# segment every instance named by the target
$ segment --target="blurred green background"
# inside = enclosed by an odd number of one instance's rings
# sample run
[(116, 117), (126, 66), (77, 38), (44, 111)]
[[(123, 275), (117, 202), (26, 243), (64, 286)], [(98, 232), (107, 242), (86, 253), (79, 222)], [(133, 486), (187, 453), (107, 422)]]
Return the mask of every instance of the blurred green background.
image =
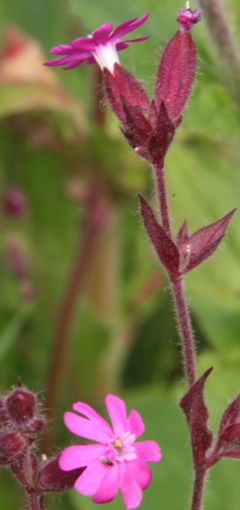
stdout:
[[(62, 413), (77, 399), (86, 401), (102, 409), (104, 393), (117, 392), (141, 412), (146, 423), (146, 438), (156, 439), (163, 449), (163, 461), (154, 468), (153, 483), (144, 496), (142, 509), (154, 510), (158, 506), (167, 510), (187, 510), (191, 488), (191, 467), (185, 423), (178, 408), (178, 400), (184, 390), (180, 352), (167, 280), (147, 242), (139, 217), (136, 193), (140, 191), (152, 198), (153, 190), (149, 169), (125, 144), (116, 120), (103, 102), (100, 111), (95, 109), (99, 88), (99, 75), (93, 66), (83, 66), (71, 72), (51, 71), (42, 66), (50, 47), (89, 32), (106, 20), (115, 24), (148, 11), (152, 14), (148, 22), (139, 32), (151, 35), (150, 41), (133, 46), (121, 56), (122, 64), (139, 77), (150, 94), (154, 86), (154, 75), (163, 47), (176, 30), (176, 12), (183, 6), (180, 1), (123, 0), (2, 0), (0, 7), (0, 185), (2, 198), (12, 187), (24, 191), (27, 202), (27, 212), (20, 217), (8, 216), (1, 207), (0, 304), (0, 387), (2, 394), (19, 379), (43, 399), (50, 379), (52, 351), (62, 308), (77, 255), (84, 241), (89, 210), (87, 197), (94, 185), (103, 194), (106, 205), (105, 223), (99, 229), (98, 242), (89, 261), (84, 285), (77, 294), (76, 306), (66, 334), (67, 342), (53, 403), (51, 453), (58, 451), (73, 439), (63, 426)], [(167, 177), (175, 232), (187, 217), (191, 231), (218, 219), (239, 204), (240, 188), (240, 108), (228, 89), (204, 23), (193, 29), (199, 53), (196, 84), (180, 130), (167, 159)], [(223, 409), (239, 390), (240, 352), (240, 217), (237, 211), (223, 245), (212, 258), (188, 277), (187, 288), (199, 353), (199, 375), (210, 366), (215, 366), (207, 384), (207, 399), (211, 412), (211, 425), (216, 430)], [(229, 460), (221, 463), (212, 470), (206, 496), (206, 510), (239, 510), (239, 464)], [(3, 510), (24, 508), (23, 494), (7, 471), (0, 471), (0, 499)], [(94, 506), (89, 499), (70, 491), (63, 495), (53, 495), (46, 500), (49, 510), (91, 510)], [(228, 17), (235, 34), (239, 38), (240, 8), (239, 0), (229, 0), (226, 4)], [(8, 253), (12, 246), (27, 268), (20, 278)], [(115, 510), (124, 508), (120, 497), (109, 506)]]

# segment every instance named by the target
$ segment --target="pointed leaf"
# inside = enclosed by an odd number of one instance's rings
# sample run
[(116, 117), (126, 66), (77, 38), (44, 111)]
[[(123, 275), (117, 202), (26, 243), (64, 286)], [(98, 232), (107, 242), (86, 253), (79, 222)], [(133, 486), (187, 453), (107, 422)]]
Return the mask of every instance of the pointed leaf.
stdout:
[(173, 139), (175, 131), (175, 126), (170, 120), (166, 106), (164, 102), (161, 102), (158, 114), (156, 119), (156, 123), (155, 128), (151, 137), (148, 144), (148, 150), (151, 162), (158, 165), (163, 165), (163, 162), (168, 149)]
[(190, 33), (178, 31), (168, 44), (163, 54), (157, 75), (157, 80), (155, 94), (155, 101), (158, 106), (163, 100), (167, 106), (168, 114), (173, 121), (179, 117), (187, 102), (190, 94), (195, 77), (196, 63), (196, 48)]
[(197, 266), (211, 255), (217, 248), (219, 244), (224, 237), (229, 223), (236, 209), (234, 209), (229, 213), (221, 219), (216, 222), (212, 224), (202, 228), (187, 238), (185, 233), (184, 240), (183, 238), (179, 240), (178, 244), (181, 258), (183, 261), (187, 259), (187, 262), (183, 268), (183, 273), (185, 274)]
[(225, 411), (222, 418), (220, 425), (217, 443), (215, 448), (209, 460), (209, 464), (210, 466), (214, 464), (223, 457), (240, 458), (240, 395), (238, 395), (229, 405)]
[(155, 217), (151, 208), (142, 196), (139, 195), (140, 204), (141, 208), (141, 213), (143, 220), (145, 228), (152, 243), (163, 265), (167, 270), (173, 276), (178, 274), (179, 262), (179, 255), (177, 247), (165, 232), (161, 225), (159, 225)]
[(220, 426), (219, 434), (223, 434), (227, 428), (236, 423), (240, 423), (240, 393), (229, 405), (226, 409), (224, 413), (221, 421)]
[(186, 416), (191, 436), (193, 456), (195, 467), (204, 464), (206, 460), (206, 453), (212, 443), (212, 434), (207, 425), (209, 415), (204, 400), (204, 389), (205, 383), (212, 369), (210, 367), (203, 375), (190, 389), (182, 399), (180, 403), (180, 406)]

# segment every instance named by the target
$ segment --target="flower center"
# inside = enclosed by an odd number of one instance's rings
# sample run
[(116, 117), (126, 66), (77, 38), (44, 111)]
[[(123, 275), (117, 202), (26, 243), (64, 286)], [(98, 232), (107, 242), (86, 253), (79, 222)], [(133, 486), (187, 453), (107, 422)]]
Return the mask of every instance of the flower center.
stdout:
[(114, 439), (111, 444), (113, 450), (113, 456), (114, 460), (121, 462), (125, 461), (129, 461), (133, 460), (137, 458), (137, 456), (135, 448), (133, 444), (136, 438), (135, 435), (130, 432), (126, 432), (120, 437)]
[(93, 51), (93, 56), (98, 64), (102, 70), (105, 68), (107, 69), (113, 74), (115, 62), (119, 64), (118, 52), (117, 54), (116, 45), (113, 43), (109, 42), (105, 44), (100, 44), (96, 46), (94, 52)]

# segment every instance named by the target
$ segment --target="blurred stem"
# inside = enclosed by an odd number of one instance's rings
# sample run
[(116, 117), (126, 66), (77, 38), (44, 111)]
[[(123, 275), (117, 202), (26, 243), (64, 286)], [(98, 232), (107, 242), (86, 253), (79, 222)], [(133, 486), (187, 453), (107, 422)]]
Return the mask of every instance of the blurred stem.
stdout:
[[(183, 281), (183, 277), (181, 276), (175, 281), (171, 281), (172, 285), (172, 291), (174, 299), (177, 319), (181, 341), (184, 364), (184, 368), (186, 381), (189, 387), (195, 382), (196, 376), (196, 359), (194, 339), (190, 315), (187, 303)], [(162, 222), (162, 225), (168, 236), (172, 239), (169, 209), (165, 179), (165, 172), (163, 166), (154, 167), (155, 172), (156, 184)]]
[[(90, 272), (96, 255), (99, 237), (101, 231), (105, 220), (106, 210), (105, 196), (99, 191), (100, 187), (96, 183), (90, 191), (87, 206), (87, 216), (84, 231), (81, 238), (75, 261), (71, 270), (69, 280), (56, 323), (56, 327), (48, 371), (46, 398), (46, 406), (50, 419), (52, 416), (53, 410), (56, 406), (64, 361), (70, 336), (70, 332), (76, 306), (79, 296), (83, 294), (88, 276)], [(47, 450), (50, 444), (50, 436), (48, 432), (44, 445)]]
[(199, 0), (199, 3), (205, 18), (209, 31), (214, 43), (219, 56), (220, 63), (224, 72), (223, 76), (236, 100), (240, 103), (240, 53), (236, 45), (232, 31), (226, 17), (222, 6), (219, 0)]
[(45, 507), (43, 501), (43, 496), (33, 492), (28, 492), (28, 506), (29, 510), (45, 510)]

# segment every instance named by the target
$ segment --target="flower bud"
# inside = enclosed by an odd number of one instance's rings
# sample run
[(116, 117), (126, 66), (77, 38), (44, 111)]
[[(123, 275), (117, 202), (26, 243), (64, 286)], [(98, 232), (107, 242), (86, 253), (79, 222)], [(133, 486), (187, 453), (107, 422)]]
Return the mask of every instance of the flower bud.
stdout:
[(20, 424), (24, 424), (33, 418), (37, 408), (37, 401), (35, 395), (29, 391), (22, 388), (16, 388), (9, 394), (6, 400), (6, 405), (9, 417), (13, 422)]
[(2, 198), (2, 203), (3, 209), (6, 215), (14, 217), (20, 217), (24, 215), (26, 211), (27, 207), (27, 203), (26, 198), (23, 192), (20, 190), (16, 188), (10, 188), (5, 194)]
[(44, 492), (54, 492), (63, 491), (72, 488), (75, 482), (84, 470), (85, 468), (74, 469), (74, 470), (67, 472), (62, 471), (58, 464), (59, 455), (46, 461), (44, 461), (40, 467), (39, 482), (39, 489)]
[(9, 460), (9, 462), (10, 462), (12, 458), (16, 457), (21, 454), (25, 450), (26, 446), (26, 442), (22, 435), (20, 433), (12, 432), (2, 432), (0, 435), (0, 457), (2, 456)]

